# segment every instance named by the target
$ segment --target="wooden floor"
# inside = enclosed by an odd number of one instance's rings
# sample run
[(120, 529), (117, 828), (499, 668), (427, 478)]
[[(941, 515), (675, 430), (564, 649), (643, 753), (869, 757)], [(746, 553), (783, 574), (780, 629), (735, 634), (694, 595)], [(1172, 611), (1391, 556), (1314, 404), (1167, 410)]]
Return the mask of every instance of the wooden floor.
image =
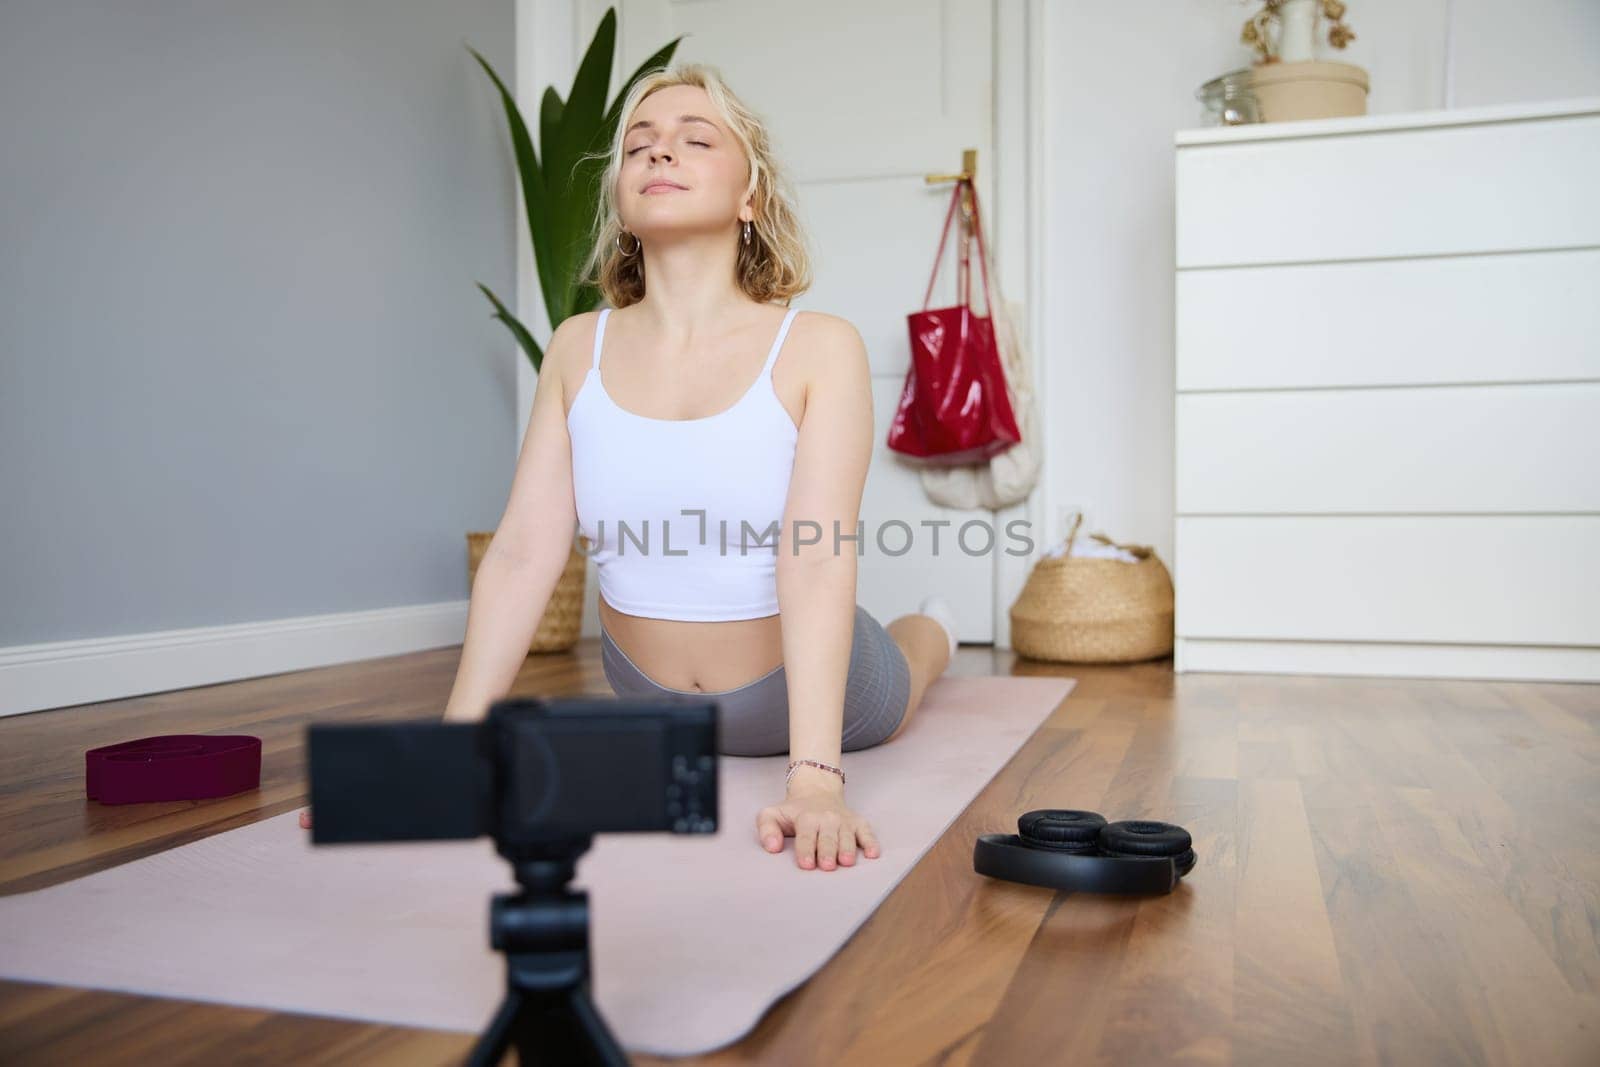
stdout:
[[(784, 1064), (1600, 1064), (1600, 686), (1175, 674), (1169, 661), (1111, 668), (1049, 666), (966, 647), (953, 673), (1066, 674), (1079, 685), (834, 958), (774, 1007), (743, 1042), (692, 1062)], [(451, 685), (458, 650), (451, 649), (0, 720), (0, 893), (41, 888), (304, 805), (302, 737), (308, 721), (437, 717)], [(0, 1063), (442, 1064), (460, 1062), (473, 1037), (116, 994), (0, 982)], [(1142, 901), (1074, 896), (982, 878), (970, 869), (974, 836), (1011, 830), (1023, 810), (1065, 806), (1181, 822), (1195, 834), (1200, 864), (1174, 895)], [(252, 732), (265, 743), (261, 790), (212, 802), (102, 808), (83, 799), (83, 750), (145, 734)], [(607, 693), (594, 638), (572, 653), (529, 657), (516, 694)], [(847, 867), (809, 877), (850, 877)]]

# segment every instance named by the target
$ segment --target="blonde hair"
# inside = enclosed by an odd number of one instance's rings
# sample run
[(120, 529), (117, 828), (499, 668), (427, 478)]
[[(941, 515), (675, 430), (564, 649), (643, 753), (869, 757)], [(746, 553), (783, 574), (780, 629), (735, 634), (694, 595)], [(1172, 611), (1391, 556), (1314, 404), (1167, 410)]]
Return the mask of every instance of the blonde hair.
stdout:
[(627, 125), (639, 104), (654, 92), (681, 85), (700, 87), (707, 93), (745, 153), (751, 173), (745, 195), (752, 196), (753, 217), (748, 244), (740, 227), (735, 271), (738, 284), (755, 302), (781, 301), (786, 304), (812, 285), (810, 257), (788, 183), (773, 157), (767, 130), (762, 120), (736, 97), (715, 68), (697, 62), (649, 72), (635, 83), (623, 104), (600, 184), (593, 230), (595, 241), (581, 271), (583, 282), (597, 286), (608, 305), (618, 309), (641, 301), (645, 291), (644, 262), (641, 254), (622, 254), (617, 245), (623, 227), (616, 207), (615, 195)]

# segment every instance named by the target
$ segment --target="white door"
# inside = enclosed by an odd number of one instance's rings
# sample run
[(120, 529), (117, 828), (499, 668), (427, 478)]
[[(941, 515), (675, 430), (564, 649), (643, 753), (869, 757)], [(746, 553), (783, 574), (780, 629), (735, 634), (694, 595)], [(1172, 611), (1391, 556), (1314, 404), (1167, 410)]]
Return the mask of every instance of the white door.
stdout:
[[(921, 307), (952, 185), (926, 183), (925, 175), (959, 172), (964, 149), (978, 150), (978, 191), (986, 210), (994, 201), (992, 0), (900, 0), (785, 2), (774, 0), (633, 0), (618, 6), (618, 52), (612, 88), (665, 43), (685, 33), (673, 59), (705, 62), (719, 69), (734, 90), (768, 123), (780, 164), (787, 166), (816, 258), (813, 288), (794, 305), (839, 315), (853, 322), (867, 343), (873, 371), (877, 447), (863, 499), (857, 600), (882, 623), (912, 610), (927, 592), (942, 592), (956, 608), (962, 641), (993, 642), (997, 556), (1008, 544), (1000, 517), (986, 510), (961, 511), (930, 503), (915, 472), (884, 445), (910, 360), (906, 314)], [(955, 226), (930, 307), (956, 302)], [(580, 52), (610, 3), (583, 0), (575, 7)], [(967, 552), (955, 543), (958, 530), (976, 519), (966, 534)], [(981, 277), (974, 275), (975, 302), (982, 308)], [(992, 212), (985, 210), (985, 229), (993, 242)]]

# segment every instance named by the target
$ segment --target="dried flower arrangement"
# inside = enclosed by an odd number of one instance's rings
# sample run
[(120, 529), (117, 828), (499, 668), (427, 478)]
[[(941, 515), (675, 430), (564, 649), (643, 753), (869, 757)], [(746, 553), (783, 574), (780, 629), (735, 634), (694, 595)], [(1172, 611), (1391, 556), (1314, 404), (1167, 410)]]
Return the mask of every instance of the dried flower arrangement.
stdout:
[[(1273, 46), (1269, 27), (1280, 18), (1280, 9), (1287, 0), (1263, 0), (1263, 7), (1244, 23), (1241, 35), (1241, 42), (1252, 47), (1258, 54), (1258, 63), (1271, 63), (1279, 61)], [(1355, 34), (1342, 21), (1347, 6), (1340, 0), (1320, 0), (1320, 13), (1330, 23), (1327, 40), (1332, 47), (1342, 49), (1355, 38)]]

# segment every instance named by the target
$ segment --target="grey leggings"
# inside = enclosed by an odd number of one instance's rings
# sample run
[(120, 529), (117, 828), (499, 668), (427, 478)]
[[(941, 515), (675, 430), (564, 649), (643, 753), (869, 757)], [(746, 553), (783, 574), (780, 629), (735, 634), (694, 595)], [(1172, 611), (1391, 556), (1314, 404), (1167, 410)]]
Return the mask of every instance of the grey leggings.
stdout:
[[(610, 685), (619, 698), (671, 694), (714, 699), (718, 706), (718, 751), (731, 756), (766, 756), (789, 753), (788, 696), (784, 664), (744, 685), (724, 691), (687, 691), (661, 686), (644, 674), (624, 653), (602, 626), (601, 642), (603, 670)], [(856, 605), (843, 712), (842, 751), (851, 751), (879, 745), (894, 732), (904, 715), (910, 692), (910, 667), (902, 651), (881, 624), (860, 605)]]

